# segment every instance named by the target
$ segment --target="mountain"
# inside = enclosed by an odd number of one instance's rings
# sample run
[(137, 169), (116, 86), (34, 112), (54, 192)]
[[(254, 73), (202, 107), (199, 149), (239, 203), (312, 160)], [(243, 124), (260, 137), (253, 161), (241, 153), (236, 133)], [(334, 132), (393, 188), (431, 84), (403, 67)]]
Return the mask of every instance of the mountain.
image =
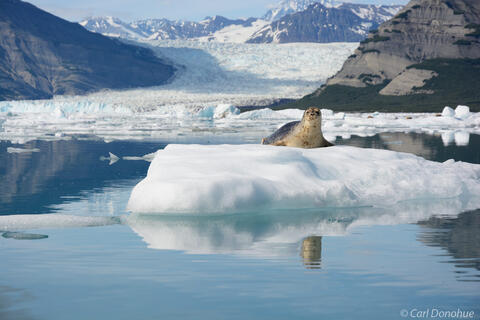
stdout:
[(375, 29), (381, 23), (392, 17), (403, 6), (391, 6), (367, 5), (346, 3), (332, 7), (327, 7), (319, 3), (313, 3), (304, 11), (288, 14), (257, 31), (247, 42), (252, 43), (277, 43), (300, 42), (355, 42), (363, 40), (367, 35), (370, 29)]
[(137, 21), (130, 23), (126, 23), (116, 18), (110, 17), (89, 18), (80, 22), (80, 25), (91, 31), (114, 37), (118, 37), (130, 39), (138, 39), (147, 38), (151, 40), (180, 39), (191, 39), (205, 37), (214, 37), (214, 33), (225, 28), (234, 26), (242, 28), (247, 28), (252, 26), (257, 20), (256, 18), (242, 19), (230, 19), (220, 16), (208, 17), (199, 22), (187, 21), (178, 20), (174, 21), (166, 19), (150, 19)]
[(355, 42), (363, 40), (367, 35), (369, 30), (392, 17), (403, 6), (387, 6), (344, 3), (338, 3), (331, 0), (284, 0), (277, 6), (268, 11), (262, 19), (253, 18), (232, 20), (221, 16), (208, 17), (199, 22), (187, 21), (173, 21), (165, 19), (149, 19), (126, 23), (116, 18), (110, 17), (91, 18), (81, 21), (80, 24), (91, 31), (114, 37), (133, 39), (163, 40), (168, 39), (191, 39), (203, 41), (264, 43), (275, 42), (279, 43), (290, 42)]
[(284, 0), (279, 3), (271, 8), (261, 19), (272, 22), (278, 20), (287, 15), (290, 14), (306, 10), (309, 6), (314, 4), (319, 3), (326, 7), (334, 7), (338, 3), (331, 0)]
[(429, 111), (437, 111), (446, 105), (468, 104), (473, 110), (480, 110), (480, 32), (480, 0), (412, 0), (404, 9), (391, 19), (380, 25), (378, 29), (371, 32), (344, 64), (340, 71), (318, 90), (289, 106), (306, 107), (310, 105), (318, 105), (340, 110)]
[(81, 94), (105, 88), (123, 88), (160, 85), (169, 80), (176, 69), (157, 58), (150, 50), (140, 47), (124, 44), (119, 41), (89, 32), (76, 23), (70, 23), (46, 12), (28, 3), (17, 0), (0, 0), (0, 80), (0, 100), (31, 99), (50, 98), (54, 95), (70, 94), (68, 95)]
[(126, 23), (117, 18), (108, 16), (109, 17), (97, 17), (84, 20), (79, 23), (88, 30), (108, 36), (112, 37), (130, 39), (137, 39), (147, 37), (152, 34), (141, 30), (142, 29), (133, 24)]

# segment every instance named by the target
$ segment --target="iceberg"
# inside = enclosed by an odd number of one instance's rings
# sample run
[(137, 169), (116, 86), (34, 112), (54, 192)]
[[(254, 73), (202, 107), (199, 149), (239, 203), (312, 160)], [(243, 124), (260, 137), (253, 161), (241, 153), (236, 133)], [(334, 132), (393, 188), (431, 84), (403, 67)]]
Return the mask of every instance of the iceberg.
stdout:
[(148, 170), (146, 178), (136, 185), (132, 192), (126, 209), (133, 213), (150, 214), (219, 214), (295, 208), (327, 208), (370, 206), (375, 207), (390, 207), (406, 201), (434, 201), (453, 198), (458, 199), (468, 204), (464, 210), (480, 208), (480, 165), (450, 160), (444, 163), (429, 161), (415, 155), (391, 151), (341, 146), (315, 149), (305, 149), (256, 145), (169, 145), (164, 149), (157, 152)]

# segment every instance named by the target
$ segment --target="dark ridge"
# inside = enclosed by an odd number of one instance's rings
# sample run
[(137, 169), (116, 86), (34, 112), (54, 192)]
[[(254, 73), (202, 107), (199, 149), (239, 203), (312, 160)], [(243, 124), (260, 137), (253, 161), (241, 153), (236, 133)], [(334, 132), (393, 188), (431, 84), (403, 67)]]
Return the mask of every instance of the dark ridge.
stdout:
[(70, 95), (83, 94), (105, 88), (118, 89), (165, 84), (175, 72), (174, 68), (158, 58), (148, 49), (123, 43), (117, 40), (87, 31), (79, 24), (66, 21), (48, 13), (28, 3), (17, 0), (0, 0), (0, 7), (0, 96), (0, 100), (35, 99), (50, 98), (54, 95), (66, 94)]

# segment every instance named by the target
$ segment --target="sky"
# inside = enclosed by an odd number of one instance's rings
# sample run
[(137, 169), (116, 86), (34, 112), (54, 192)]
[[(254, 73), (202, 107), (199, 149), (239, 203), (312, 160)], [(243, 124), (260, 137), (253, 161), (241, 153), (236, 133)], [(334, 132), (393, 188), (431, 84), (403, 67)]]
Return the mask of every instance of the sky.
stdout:
[[(25, 0), (44, 10), (68, 20), (73, 21), (79, 21), (86, 17), (97, 16), (113, 16), (128, 22), (141, 19), (152, 18), (165, 18), (174, 20), (178, 19), (199, 21), (208, 16), (221, 15), (230, 18), (260, 17), (264, 15), (266, 11), (280, 0)], [(408, 0), (350, 0), (349, 2), (380, 4), (405, 4)]]

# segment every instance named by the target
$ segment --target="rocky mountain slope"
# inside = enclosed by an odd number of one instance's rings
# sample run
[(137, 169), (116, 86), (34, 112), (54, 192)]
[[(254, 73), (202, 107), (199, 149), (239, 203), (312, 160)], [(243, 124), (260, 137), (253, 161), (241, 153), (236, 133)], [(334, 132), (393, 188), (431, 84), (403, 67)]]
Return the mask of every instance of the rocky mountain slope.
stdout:
[(327, 106), (335, 109), (356, 110), (378, 109), (383, 110), (437, 110), (447, 104), (468, 104), (475, 109), (480, 110), (480, 28), (480, 0), (413, 0), (392, 19), (382, 24), (366, 38), (344, 64), (341, 70), (320, 89), (295, 104), (299, 106), (314, 104)]
[(385, 6), (367, 5), (347, 3), (341, 4), (334, 7), (327, 7), (319, 3), (315, 3), (303, 11), (287, 15), (257, 31), (248, 41), (250, 43), (277, 43), (300, 42), (319, 42), (323, 43), (332, 42), (356, 42), (365, 39), (370, 29), (377, 28), (379, 24), (391, 18), (403, 6)]
[(76, 23), (68, 22), (39, 9), (31, 4), (18, 0), (0, 0), (0, 100), (34, 99), (49, 98), (55, 95), (70, 94), (68, 95), (81, 94), (105, 88), (123, 88), (159, 85), (169, 80), (174, 73), (174, 68), (159, 59), (148, 49), (130, 45), (87, 31)]

